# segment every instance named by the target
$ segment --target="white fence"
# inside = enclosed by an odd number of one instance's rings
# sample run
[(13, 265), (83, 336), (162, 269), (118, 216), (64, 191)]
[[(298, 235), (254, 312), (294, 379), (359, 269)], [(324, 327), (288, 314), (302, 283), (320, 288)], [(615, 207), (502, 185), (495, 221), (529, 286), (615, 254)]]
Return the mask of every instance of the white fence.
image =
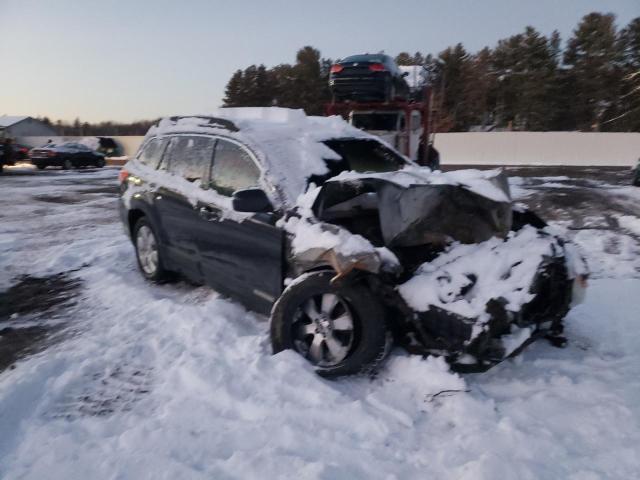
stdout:
[(439, 150), (442, 164), (511, 165), (563, 165), (586, 166), (634, 166), (640, 157), (640, 133), (595, 133), (561, 132), (469, 132), (467, 133), (451, 133), (435, 134), (435, 146)]
[[(591, 166), (633, 166), (640, 157), (640, 133), (595, 133), (561, 132), (469, 132), (467, 133), (444, 133), (435, 135), (435, 146), (440, 152), (442, 165), (560, 165)], [(123, 148), (124, 155), (130, 156), (134, 155), (142, 140), (143, 136), (115, 136), (114, 138)], [(22, 137), (18, 141), (34, 147), (43, 145), (50, 138), (54, 140), (78, 140), (82, 137)]]

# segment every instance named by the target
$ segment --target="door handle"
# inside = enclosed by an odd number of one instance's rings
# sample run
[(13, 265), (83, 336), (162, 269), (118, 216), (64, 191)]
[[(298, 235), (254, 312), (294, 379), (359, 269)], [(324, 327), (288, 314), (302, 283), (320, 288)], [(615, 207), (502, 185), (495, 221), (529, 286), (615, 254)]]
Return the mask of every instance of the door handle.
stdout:
[(220, 217), (219, 212), (209, 207), (208, 207), (203, 206), (198, 209), (198, 213), (200, 217), (208, 221), (216, 221), (220, 219)]

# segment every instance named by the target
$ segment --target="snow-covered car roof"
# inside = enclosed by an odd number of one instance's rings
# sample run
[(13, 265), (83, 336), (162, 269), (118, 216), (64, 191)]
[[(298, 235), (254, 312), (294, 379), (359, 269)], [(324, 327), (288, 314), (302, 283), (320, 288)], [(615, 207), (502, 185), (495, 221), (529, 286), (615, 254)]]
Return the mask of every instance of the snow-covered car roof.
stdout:
[[(150, 128), (147, 137), (179, 133), (195, 133), (218, 134), (233, 138), (248, 146), (257, 157), (266, 175), (281, 191), (287, 203), (293, 204), (299, 195), (305, 192), (309, 177), (329, 173), (325, 160), (338, 160), (342, 157), (322, 142), (331, 139), (346, 138), (374, 140), (395, 151), (395, 149), (376, 137), (354, 127), (338, 116), (324, 117), (306, 115), (303, 110), (298, 110), (275, 107), (219, 108), (206, 115), (185, 117), (171, 117), (160, 120), (157, 125)], [(405, 157), (397, 151), (399, 156)]]

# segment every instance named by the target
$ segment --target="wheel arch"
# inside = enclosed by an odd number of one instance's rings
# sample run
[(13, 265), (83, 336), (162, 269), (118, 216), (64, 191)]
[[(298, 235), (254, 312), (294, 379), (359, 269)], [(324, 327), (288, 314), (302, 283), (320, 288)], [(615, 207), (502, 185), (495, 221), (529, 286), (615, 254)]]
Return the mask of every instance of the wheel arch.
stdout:
[(147, 216), (145, 212), (140, 209), (136, 208), (128, 211), (127, 218), (127, 222), (129, 230), (131, 236), (133, 238), (134, 228), (139, 219)]

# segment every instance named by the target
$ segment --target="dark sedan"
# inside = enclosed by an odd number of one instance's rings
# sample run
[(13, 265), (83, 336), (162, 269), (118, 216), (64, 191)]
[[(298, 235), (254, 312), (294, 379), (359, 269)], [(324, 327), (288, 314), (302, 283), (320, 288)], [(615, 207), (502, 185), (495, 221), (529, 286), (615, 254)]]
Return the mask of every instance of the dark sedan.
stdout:
[(39, 148), (32, 149), (30, 153), (31, 162), (39, 169), (43, 169), (50, 166), (57, 166), (65, 169), (78, 168), (84, 166), (94, 166), (100, 168), (104, 167), (105, 163), (105, 158), (103, 154), (99, 153), (84, 145), (79, 143), (67, 142), (68, 143), (57, 144), (51, 143)]
[(379, 54), (352, 55), (333, 65), (330, 70), (329, 85), (335, 100), (380, 101), (407, 100), (409, 96), (409, 87), (404, 79), (406, 75), (398, 67), (393, 59), (387, 55)]
[(25, 160), (29, 158), (29, 147), (26, 146), (21, 144), (14, 144), (16, 143), (12, 144), (13, 150), (13, 159), (16, 161)]

